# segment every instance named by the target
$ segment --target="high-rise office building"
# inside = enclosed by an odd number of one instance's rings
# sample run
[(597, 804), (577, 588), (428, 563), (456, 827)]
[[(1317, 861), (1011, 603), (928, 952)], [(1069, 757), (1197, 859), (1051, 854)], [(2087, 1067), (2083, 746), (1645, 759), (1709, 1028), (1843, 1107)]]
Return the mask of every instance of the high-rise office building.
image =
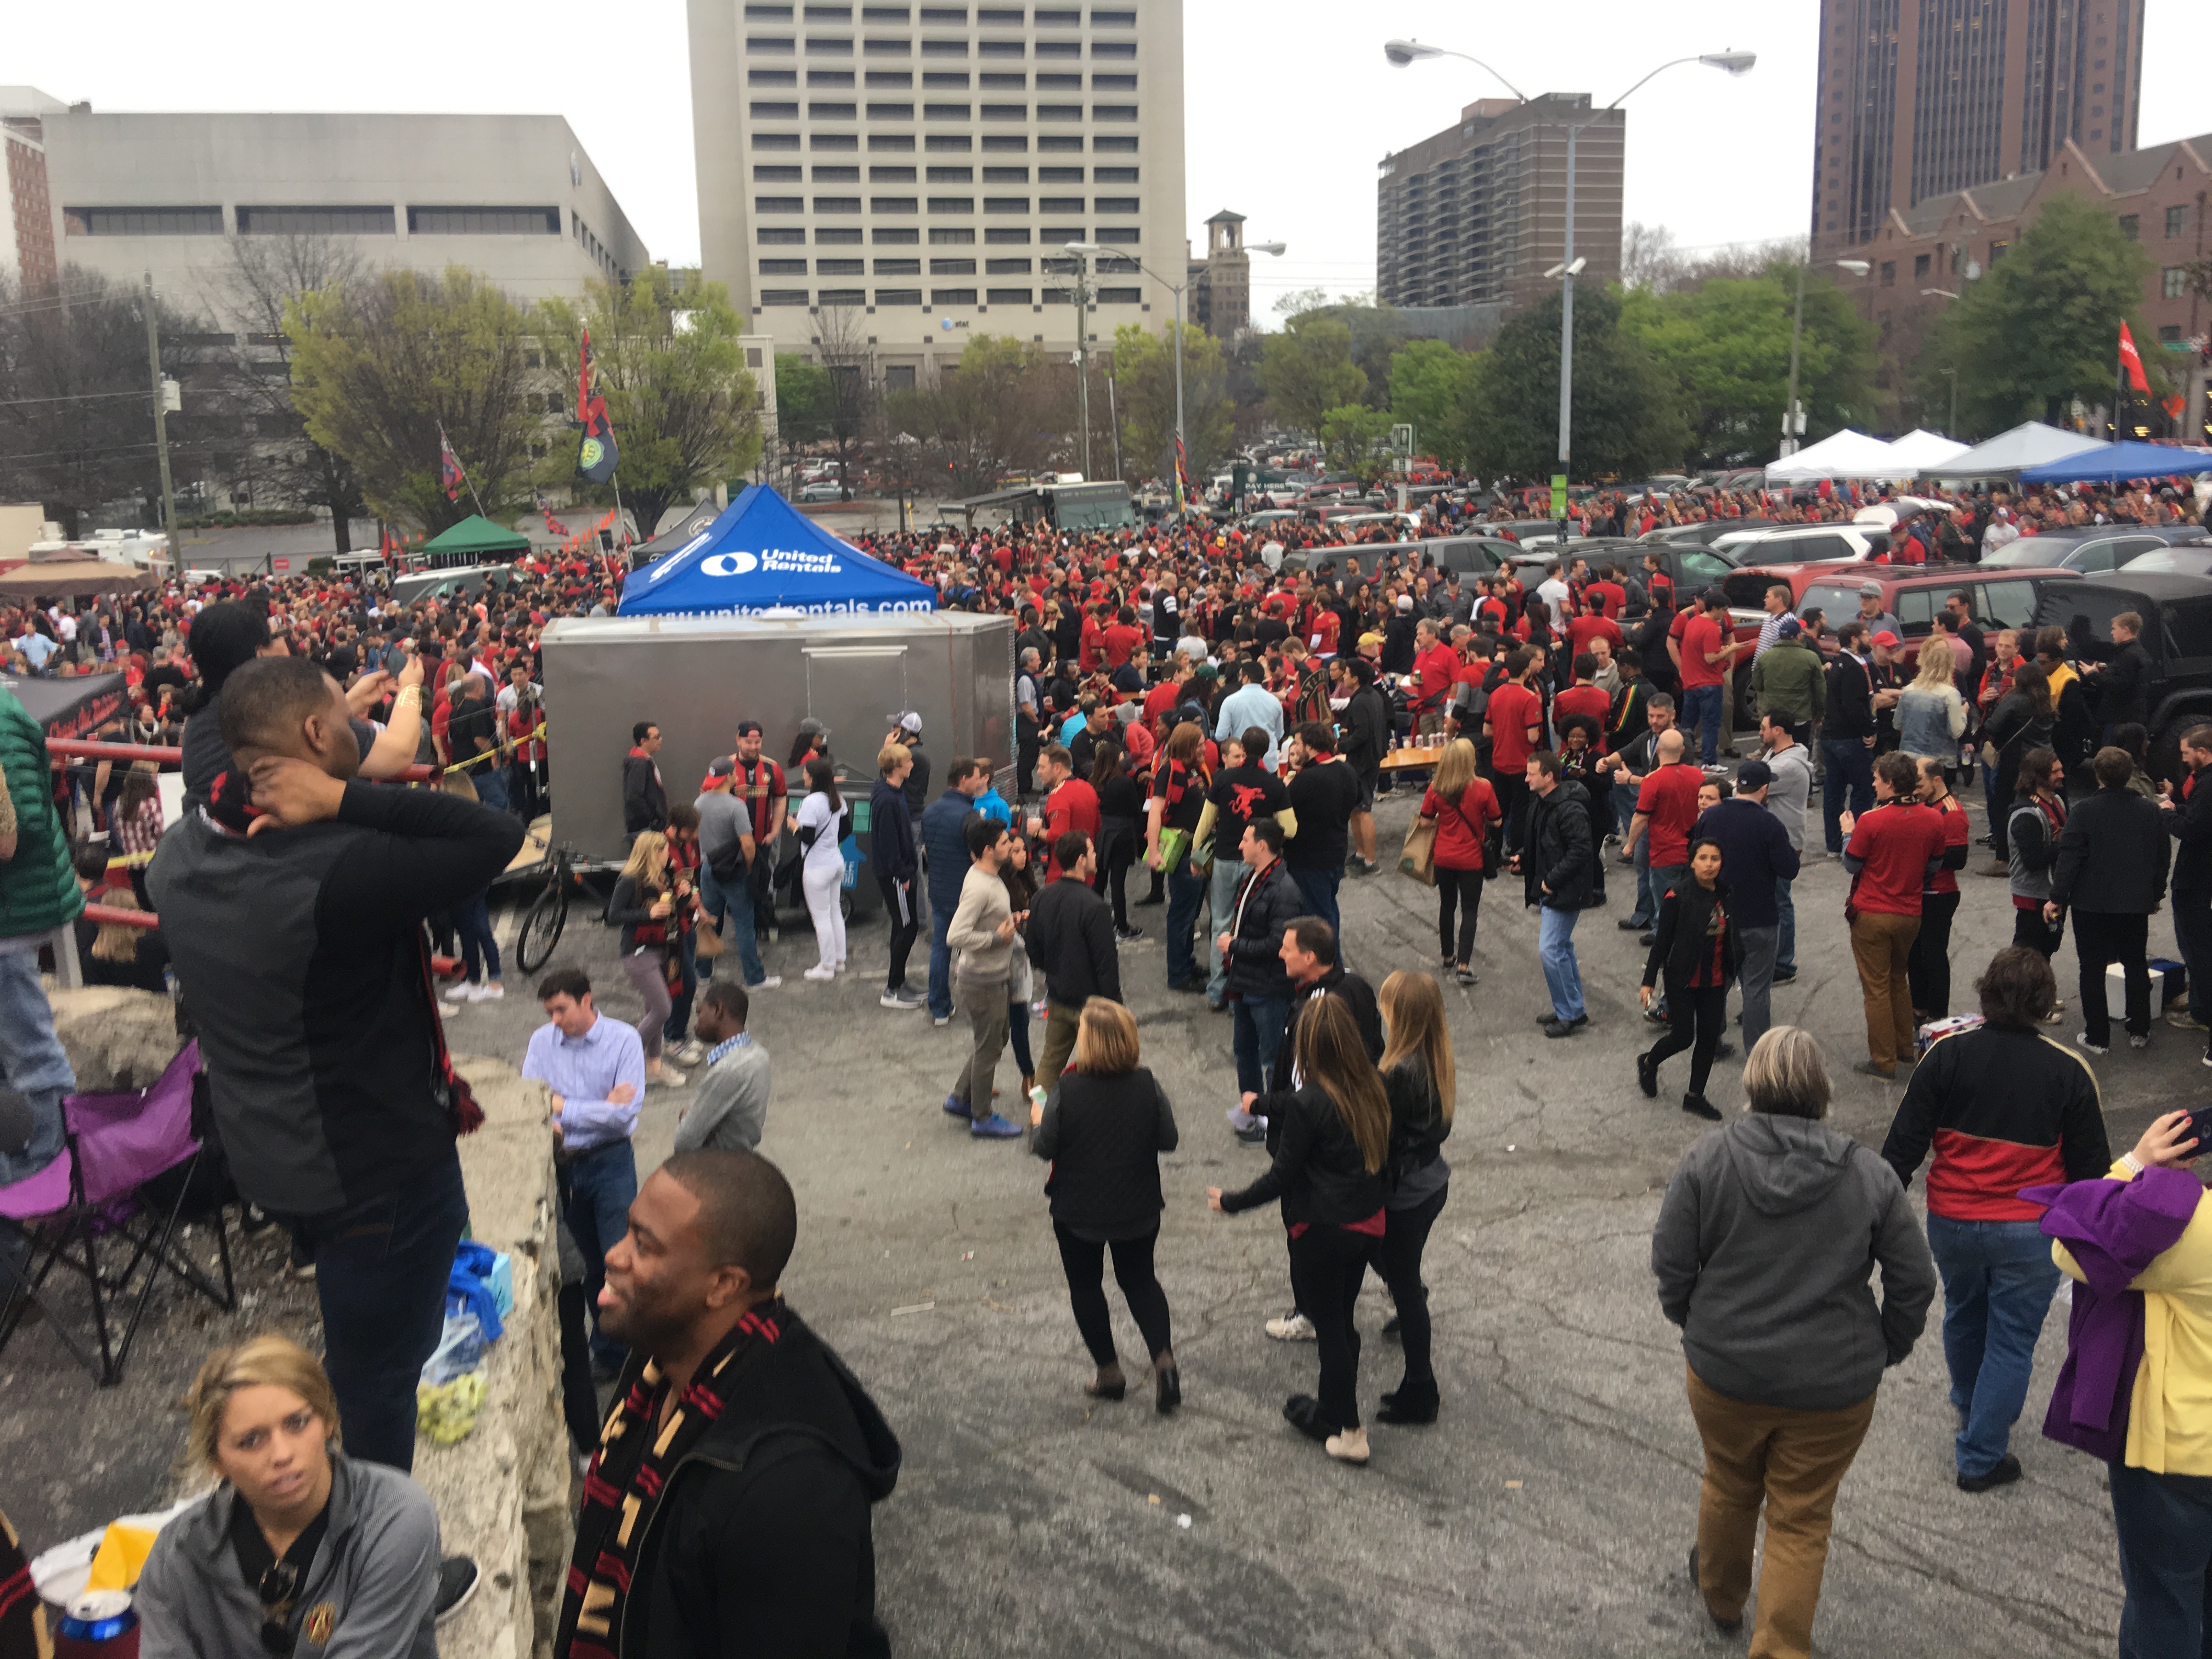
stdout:
[(1590, 281), (1601, 284), (1620, 276), (1626, 111), (1591, 112), (1589, 94), (1553, 93), (1528, 100), (1487, 100), (1468, 106), (1455, 125), (1382, 160), (1378, 181), (1378, 297), (1383, 304), (1403, 307), (1463, 307), (1490, 302), (1524, 304), (1545, 291), (1544, 270), (1559, 263), (1564, 243), (1568, 125), (1588, 121), (1576, 137), (1575, 248)]
[(1172, 313), (1171, 294), (1136, 268), (1139, 260), (1179, 281), (1185, 260), (1182, 0), (1122, 0), (1103, 6), (757, 3), (750, 0), (689, 0), (689, 26), (703, 270), (783, 351), (863, 363), (888, 387), (925, 382), (975, 333), (990, 332), (1065, 349), (1076, 343), (1076, 264), (1066, 245), (1097, 243), (1085, 333), (1103, 346), (1125, 322), (1163, 328)]
[(2145, 0), (1822, 0), (1811, 234), (1816, 248), (1865, 242), (1893, 210), (1901, 214), (1929, 198), (2045, 169), (2069, 139), (2091, 157), (2136, 148)]

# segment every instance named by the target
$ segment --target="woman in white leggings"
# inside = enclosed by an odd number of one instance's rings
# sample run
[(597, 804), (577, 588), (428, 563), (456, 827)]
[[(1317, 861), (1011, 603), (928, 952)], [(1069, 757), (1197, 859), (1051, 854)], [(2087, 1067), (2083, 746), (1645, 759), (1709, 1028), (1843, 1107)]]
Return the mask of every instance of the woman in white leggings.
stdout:
[(845, 866), (841, 848), (845, 813), (830, 763), (816, 757), (805, 763), (809, 792), (789, 822), (802, 849), (802, 887), (817, 934), (820, 960), (804, 975), (807, 979), (828, 981), (846, 967), (847, 940), (840, 900)]

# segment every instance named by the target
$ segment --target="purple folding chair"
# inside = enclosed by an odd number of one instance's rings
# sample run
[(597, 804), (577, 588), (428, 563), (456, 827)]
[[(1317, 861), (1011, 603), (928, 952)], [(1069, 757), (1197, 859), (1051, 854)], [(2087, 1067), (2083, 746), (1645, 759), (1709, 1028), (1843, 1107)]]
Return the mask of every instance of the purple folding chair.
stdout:
[[(173, 1241), (201, 1149), (191, 1127), (193, 1087), (199, 1060), (197, 1042), (185, 1044), (154, 1085), (146, 1091), (69, 1096), (63, 1100), (65, 1149), (45, 1170), (0, 1191), (0, 1238), (11, 1234), (27, 1241), (30, 1252), (18, 1268), (0, 1255), (0, 1347), (4, 1347), (33, 1302), (40, 1306), (55, 1333), (104, 1388), (117, 1383), (156, 1283), (165, 1270), (228, 1311), (237, 1305), (226, 1230), (218, 1212), (215, 1228), (222, 1284), (218, 1287)], [(70, 1329), (46, 1281), (58, 1265), (84, 1277), (90, 1295), (92, 1336), (82, 1340)], [(143, 1267), (144, 1275), (119, 1336), (110, 1324)], [(148, 1193), (149, 1184), (166, 1176), (161, 1196)], [(115, 1264), (126, 1243), (131, 1252), (118, 1270)]]

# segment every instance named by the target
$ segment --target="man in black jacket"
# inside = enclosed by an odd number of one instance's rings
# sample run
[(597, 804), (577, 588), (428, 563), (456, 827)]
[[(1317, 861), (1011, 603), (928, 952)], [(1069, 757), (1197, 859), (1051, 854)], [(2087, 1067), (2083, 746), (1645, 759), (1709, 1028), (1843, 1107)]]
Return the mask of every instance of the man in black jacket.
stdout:
[(1050, 1091), (1072, 1054), (1083, 1005), (1093, 995), (1119, 1003), (1122, 1000), (1111, 907), (1095, 889), (1096, 853), (1087, 835), (1073, 830), (1060, 836), (1053, 853), (1061, 876), (1047, 884), (1032, 901), (1025, 936), (1030, 963), (1044, 976), (1048, 1009), (1045, 1034), (1039, 1056), (1035, 1085)]
[[(2170, 1016), (2168, 1023), (2212, 1031), (2212, 726), (2198, 726), (2183, 733), (2179, 751), (2188, 772), (2179, 784), (2162, 785), (2162, 806), (2168, 830), (2178, 844), (2173, 857), (2171, 893), (2176, 943), (2187, 970), (2188, 1012)], [(2208, 1046), (2206, 1064), (2212, 1066), (2212, 1046)]]
[(1392, 720), (1387, 697), (1376, 685), (1373, 665), (1349, 652), (1340, 654), (1334, 665), (1339, 682), (1349, 692), (1342, 718), (1341, 761), (1351, 769), (1359, 786), (1358, 804), (1349, 823), (1354, 851), (1359, 860), (1358, 873), (1371, 874), (1376, 870), (1373, 807), (1380, 781), (1381, 762), (1389, 747)]
[(446, 1286), (467, 1209), (453, 1139), (464, 1125), (445, 1072), (421, 922), (487, 885), (521, 845), (517, 819), (439, 791), (374, 787), (356, 779), (360, 754), (337, 684), (305, 658), (254, 659), (230, 675), (219, 704), (222, 742), (251, 781), (252, 804), (237, 775), (217, 779), (210, 812), (189, 816), (164, 837), (147, 876), (209, 1070), (215, 1122), (242, 1194), (292, 1223), (314, 1253), (329, 1369), (349, 1452), (404, 1469), (412, 1467), (417, 1376), (441, 1334)]
[(640, 720), (633, 727), (634, 745), (624, 758), (623, 771), (623, 797), (625, 835), (632, 837), (646, 830), (665, 830), (667, 820), (667, 799), (655, 758), (663, 743), (663, 733), (655, 723)]
[[(1279, 954), (1285, 930), (1306, 910), (1303, 893), (1280, 860), (1285, 838), (1281, 825), (1272, 817), (1257, 817), (1247, 822), (1239, 852), (1248, 871), (1224, 919), (1216, 944), (1228, 967), (1227, 993), (1233, 1012), (1232, 1042), (1241, 1094), (1257, 1094), (1273, 1069), (1285, 1030), (1291, 987)], [(1240, 1107), (1231, 1120), (1255, 1144), (1262, 1137), (1248, 1133), (1257, 1126)]]
[(2102, 742), (2112, 744), (2115, 727), (2126, 723), (2148, 724), (2148, 694), (2154, 668), (2140, 639), (2142, 625), (2140, 614), (2128, 611), (2114, 616), (2109, 625), (2116, 653), (2107, 662), (2086, 664), (2084, 672), (2094, 678), (2099, 688), (2097, 711)]
[(1511, 857), (1508, 866), (1523, 873), (1526, 903), (1540, 909), (1540, 958), (1552, 1000), (1551, 1012), (1540, 1022), (1547, 1038), (1563, 1038), (1589, 1024), (1571, 935), (1580, 911), (1593, 902), (1596, 867), (1586, 791), (1578, 781), (1565, 778), (1558, 755), (1544, 750), (1530, 757), (1526, 767), (1530, 811), (1523, 851)]
[(1857, 817), (1873, 808), (1873, 763), (1877, 729), (1872, 700), (1875, 688), (1866, 623), (1856, 619), (1845, 624), (1838, 634), (1838, 648), (1828, 668), (1824, 693), (1820, 751), (1825, 779), (1822, 797), (1826, 848), (1830, 857), (1839, 858), (1844, 843), (1839, 817), (1846, 807)]
[(2064, 908), (2073, 908), (2085, 1029), (2076, 1041), (2089, 1053), (2107, 1053), (2111, 1037), (2106, 986), (2106, 966), (2116, 959), (2123, 964), (2126, 990), (2126, 1024), (2132, 1048), (2148, 1048), (2150, 1015), (2147, 940), (2148, 917), (2162, 902), (2171, 848), (2159, 806), (2129, 787), (2134, 760), (2124, 750), (2106, 746), (2092, 760), (2099, 790), (2075, 805), (2061, 833), (2045, 919), (2055, 924)]
[(629, 1233), (608, 1251), (602, 1317), (632, 1351), (586, 1486), (554, 1647), (555, 1659), (716, 1659), (737, 1652), (888, 1658), (889, 1639), (876, 1617), (871, 1506), (893, 1491), (902, 1458), (898, 1442), (860, 1382), (776, 1293), (795, 1240), (797, 1219), (791, 1188), (774, 1164), (750, 1152), (704, 1149), (673, 1156), (646, 1182), (630, 1207)]

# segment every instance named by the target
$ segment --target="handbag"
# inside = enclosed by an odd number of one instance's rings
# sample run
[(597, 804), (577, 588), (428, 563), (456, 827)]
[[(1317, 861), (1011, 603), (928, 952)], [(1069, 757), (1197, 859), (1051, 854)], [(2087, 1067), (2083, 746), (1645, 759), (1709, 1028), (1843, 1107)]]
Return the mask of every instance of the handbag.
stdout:
[(703, 915), (694, 935), (694, 955), (696, 959), (710, 960), (722, 956), (727, 947), (716, 927), (707, 925)]
[(1176, 870), (1190, 848), (1191, 832), (1186, 830), (1170, 828), (1162, 830), (1158, 841), (1158, 858), (1157, 868), (1164, 872), (1171, 872)]
[(1427, 886), (1435, 885), (1434, 848), (1437, 830), (1436, 819), (1416, 816), (1408, 830), (1398, 865), (1400, 872)]

